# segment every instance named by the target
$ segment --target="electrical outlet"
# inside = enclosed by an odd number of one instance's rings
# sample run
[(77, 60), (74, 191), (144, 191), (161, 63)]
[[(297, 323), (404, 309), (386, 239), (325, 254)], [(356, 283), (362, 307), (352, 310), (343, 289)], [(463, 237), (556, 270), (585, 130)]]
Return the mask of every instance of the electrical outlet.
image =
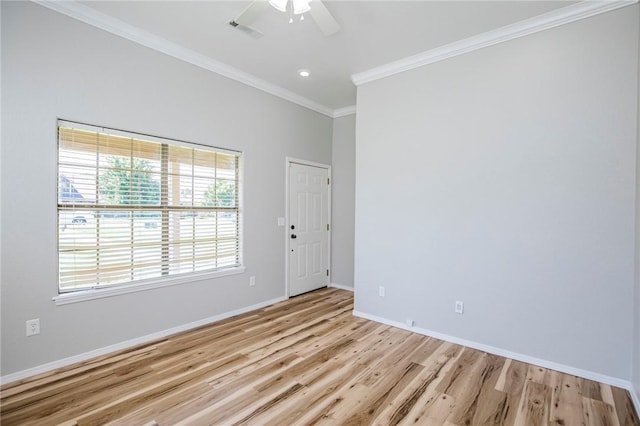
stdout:
[(406, 319), (406, 325), (410, 327), (413, 327), (414, 325), (414, 321), (411, 319)]
[(384, 297), (385, 295), (385, 287), (381, 286), (379, 286), (379, 295), (380, 297)]
[(251, 286), (255, 286), (256, 282), (255, 284), (255, 276), (250, 276), (249, 281), (249, 285)]
[(26, 320), (26, 335), (27, 337), (40, 334), (40, 320), (38, 319), (34, 319), (30, 320)]
[(463, 314), (464, 310), (464, 305), (463, 301), (456, 301), (455, 304), (455, 313), (459, 314)]

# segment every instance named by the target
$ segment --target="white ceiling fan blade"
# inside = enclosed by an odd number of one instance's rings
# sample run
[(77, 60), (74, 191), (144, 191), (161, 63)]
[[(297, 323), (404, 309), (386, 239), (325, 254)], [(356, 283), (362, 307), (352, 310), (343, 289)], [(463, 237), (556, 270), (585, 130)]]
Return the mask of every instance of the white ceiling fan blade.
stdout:
[(246, 27), (250, 26), (269, 6), (267, 0), (254, 0), (233, 22)]
[(340, 30), (340, 26), (328, 10), (321, 0), (312, 0), (310, 3), (311, 10), (309, 12), (322, 32), (325, 36), (329, 36), (335, 34)]

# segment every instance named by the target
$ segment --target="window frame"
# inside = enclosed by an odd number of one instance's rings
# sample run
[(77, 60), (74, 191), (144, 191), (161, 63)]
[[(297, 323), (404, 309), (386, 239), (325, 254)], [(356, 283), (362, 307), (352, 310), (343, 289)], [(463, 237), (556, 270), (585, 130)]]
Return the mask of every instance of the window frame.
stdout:
[[(55, 130), (56, 144), (55, 190), (56, 216), (56, 247), (57, 295), (52, 299), (57, 305), (61, 305), (142, 291), (176, 285), (195, 282), (244, 273), (245, 271), (243, 256), (243, 189), (244, 155), (242, 151), (228, 149), (169, 138), (161, 137), (138, 132), (121, 130), (106, 126), (93, 125), (60, 118), (56, 122)], [(67, 208), (61, 207), (59, 187), (60, 169), (60, 138), (59, 131), (60, 127), (72, 127), (73, 129), (103, 132), (109, 135), (120, 136), (172, 146), (183, 147), (210, 152), (233, 155), (237, 157), (236, 186), (237, 196), (237, 265), (206, 270), (164, 274), (156, 277), (147, 278), (118, 283), (75, 289), (64, 291), (61, 286), (60, 275), (61, 226), (60, 221), (60, 213)], [(161, 203), (157, 209), (169, 208)], [(165, 244), (164, 239), (161, 244)]]

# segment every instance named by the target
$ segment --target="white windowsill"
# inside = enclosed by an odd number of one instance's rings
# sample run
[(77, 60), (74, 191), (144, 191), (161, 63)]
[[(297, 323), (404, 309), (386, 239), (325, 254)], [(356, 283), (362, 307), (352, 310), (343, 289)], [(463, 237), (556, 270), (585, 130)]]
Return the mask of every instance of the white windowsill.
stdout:
[(91, 289), (61, 294), (52, 298), (57, 306), (87, 301), (131, 293), (155, 289), (170, 286), (216, 278), (244, 273), (245, 269), (243, 265), (238, 267), (211, 272), (187, 274), (180, 276), (148, 280), (136, 284), (132, 284), (95, 289)]

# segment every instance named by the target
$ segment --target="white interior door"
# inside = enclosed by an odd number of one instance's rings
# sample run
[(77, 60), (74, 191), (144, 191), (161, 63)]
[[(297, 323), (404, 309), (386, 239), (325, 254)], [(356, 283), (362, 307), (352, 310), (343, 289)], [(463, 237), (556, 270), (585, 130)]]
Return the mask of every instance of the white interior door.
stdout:
[(288, 271), (289, 295), (293, 296), (327, 286), (329, 278), (329, 169), (295, 163), (289, 163), (289, 222), (287, 231), (289, 235), (289, 266)]

